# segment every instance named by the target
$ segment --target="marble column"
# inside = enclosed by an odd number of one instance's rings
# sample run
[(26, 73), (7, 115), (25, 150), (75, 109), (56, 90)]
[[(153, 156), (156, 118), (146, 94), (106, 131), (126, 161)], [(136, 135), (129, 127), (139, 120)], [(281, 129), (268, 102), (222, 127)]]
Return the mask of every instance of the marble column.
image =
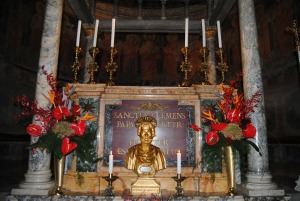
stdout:
[(84, 76), (83, 83), (88, 83), (90, 80), (90, 75), (87, 70), (87, 67), (89, 63), (92, 59), (92, 57), (89, 52), (89, 49), (92, 48), (93, 44), (94, 28), (95, 27), (88, 26), (84, 26), (85, 33), (86, 37), (85, 36), (86, 42), (86, 47), (84, 48), (85, 54), (85, 59), (84, 72)]
[[(43, 73), (41, 68), (43, 65), (46, 72), (52, 73), (56, 79), (57, 71), (60, 40), (61, 30), (62, 16), (63, 6), (63, 0), (47, 0), (45, 13), (44, 24), (41, 42), (40, 56), (39, 60), (37, 76), (37, 81), (35, 95), (35, 99), (38, 103), (38, 107), (44, 108), (49, 106), (49, 102), (44, 95), (52, 88), (48, 85), (46, 77)], [(22, 189), (34, 189), (33, 193), (38, 193), (37, 191), (40, 189), (49, 189), (53, 187), (55, 183), (51, 179), (52, 173), (51, 175), (50, 164), (51, 154), (48, 153), (39, 149), (29, 152), (29, 161), (28, 170), (25, 176), (25, 180), (19, 184)], [(31, 137), (31, 143), (37, 142), (38, 138), (36, 137)], [(34, 118), (33, 123), (39, 124), (40, 122)]]
[(206, 31), (206, 44), (209, 51), (208, 57), (207, 58), (207, 62), (210, 67), (210, 70), (208, 74), (208, 82), (215, 86), (216, 82), (216, 41), (216, 28), (212, 27), (209, 27)]
[(261, 101), (255, 109), (254, 113), (251, 114), (252, 122), (257, 130), (255, 138), (253, 141), (259, 148), (262, 154), (262, 156), (251, 147), (251, 149), (248, 155), (248, 165), (247, 180), (245, 184), (246, 192), (251, 196), (285, 195), (283, 190), (276, 190), (278, 186), (271, 181), (272, 177), (269, 171), (268, 149), (267, 138), (267, 131), (266, 126), (263, 85), (260, 60), (255, 12), (254, 1), (252, 0), (238, 0), (239, 24), (240, 29), (241, 51), (243, 75), (243, 86), (246, 99), (250, 99), (256, 92), (261, 92)]

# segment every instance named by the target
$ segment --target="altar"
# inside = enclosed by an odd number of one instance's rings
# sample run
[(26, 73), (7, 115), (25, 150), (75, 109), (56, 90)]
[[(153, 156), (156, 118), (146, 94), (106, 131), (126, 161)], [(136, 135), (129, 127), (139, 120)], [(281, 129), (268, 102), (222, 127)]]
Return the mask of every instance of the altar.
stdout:
[[(129, 146), (138, 141), (132, 136), (136, 136), (136, 131), (131, 129), (130, 121), (134, 121), (137, 113), (151, 113), (157, 115), (159, 124), (157, 132), (157, 136), (154, 140), (154, 144), (160, 147), (165, 152), (167, 159), (167, 168), (155, 174), (155, 178), (160, 184), (163, 191), (175, 192), (176, 183), (172, 177), (176, 176), (176, 154), (176, 150), (181, 149), (183, 157), (182, 166), (182, 175), (187, 178), (182, 182), (183, 190), (204, 193), (225, 193), (227, 190), (227, 180), (225, 171), (219, 173), (215, 175), (215, 180), (213, 181), (210, 174), (202, 171), (201, 164), (201, 154), (202, 136), (201, 132), (196, 132), (189, 128), (189, 124), (193, 123), (201, 126), (201, 108), (206, 100), (216, 99), (219, 92), (219, 86), (215, 85), (206, 86), (198, 85), (191, 87), (144, 87), (122, 86), (107, 86), (103, 84), (97, 84), (93, 85), (85, 84), (75, 84), (76, 99), (80, 102), (90, 101), (98, 104), (96, 114), (98, 116), (97, 145), (97, 151), (98, 157), (103, 157), (103, 160), (97, 164), (97, 172), (92, 172), (80, 173), (84, 178), (84, 182), (78, 186), (78, 175), (76, 169), (69, 168), (64, 177), (64, 189), (68, 192), (85, 193), (89, 192), (95, 194), (105, 190), (107, 183), (103, 177), (108, 176), (108, 155), (111, 149), (114, 154), (114, 166), (113, 175), (119, 176), (117, 180), (113, 182), (114, 190), (122, 192), (130, 188), (131, 184), (138, 178), (132, 170), (127, 170), (124, 166), (124, 154)], [(139, 110), (130, 111), (137, 106), (143, 107)], [(174, 137), (176, 130), (183, 130)], [(123, 133), (126, 129), (132, 133)], [(162, 113), (163, 107), (165, 107), (165, 111)], [(119, 111), (114, 114), (113, 111)]]

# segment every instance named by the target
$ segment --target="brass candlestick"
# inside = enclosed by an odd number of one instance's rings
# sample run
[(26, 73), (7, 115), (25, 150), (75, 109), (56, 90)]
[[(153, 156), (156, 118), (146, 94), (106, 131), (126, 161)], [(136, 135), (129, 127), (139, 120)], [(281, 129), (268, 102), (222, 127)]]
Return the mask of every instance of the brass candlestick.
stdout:
[(229, 71), (228, 70), (228, 67), (226, 63), (223, 61), (223, 57), (222, 48), (219, 48), (216, 53), (220, 60), (221, 61), (217, 64), (217, 68), (221, 73), (221, 83), (219, 84), (227, 84), (225, 80), (225, 72)]
[(298, 28), (296, 24), (296, 20), (294, 20), (292, 26), (293, 27), (288, 27), (287, 26), (286, 31), (293, 33), (295, 41), (295, 51), (297, 51), (298, 55), (298, 61), (299, 65), (298, 66), (300, 70), (300, 41), (299, 36), (300, 28)]
[(89, 52), (92, 58), (87, 67), (87, 70), (90, 75), (90, 79), (88, 83), (91, 84), (95, 84), (94, 77), (95, 72), (97, 72), (99, 68), (99, 67), (95, 61), (96, 56), (99, 52), (99, 49), (97, 47), (93, 47), (91, 48), (90, 48)]
[(110, 60), (105, 67), (107, 72), (109, 72), (109, 81), (107, 82), (107, 86), (114, 86), (115, 84), (113, 80), (113, 73), (117, 71), (118, 66), (117, 65), (114, 61), (114, 58), (117, 53), (117, 51), (113, 46), (111, 49)]
[(108, 197), (113, 197), (115, 196), (113, 188), (112, 183), (113, 182), (117, 179), (119, 178), (117, 176), (113, 176), (113, 174), (109, 174), (108, 176), (104, 177), (103, 178), (108, 182), (108, 186), (106, 188), (104, 192), (104, 196), (107, 198)]
[(287, 27), (286, 30), (286, 31), (291, 32), (294, 36), (296, 48), (295, 49), (296, 51), (300, 51), (300, 41), (299, 36), (300, 28), (297, 27), (296, 20), (294, 20), (291, 27)]
[(79, 62), (79, 55), (82, 51), (82, 48), (78, 47), (76, 47), (74, 48), (75, 52), (75, 60), (72, 66), (71, 67), (73, 73), (74, 71), (74, 76), (73, 83), (78, 83), (78, 73), (80, 69), (81, 65)]
[(192, 67), (192, 66), (188, 61), (188, 47), (185, 47), (181, 49), (181, 51), (184, 55), (184, 60), (181, 65), (180, 67), (182, 72), (184, 72), (184, 80), (181, 85), (183, 87), (188, 87), (189, 85), (188, 76), (188, 72), (190, 72)]
[(184, 192), (184, 190), (182, 186), (181, 187), (181, 182), (186, 179), (186, 177), (182, 177), (181, 174), (177, 174), (177, 176), (176, 177), (172, 177), (177, 183), (177, 185), (175, 189), (176, 189), (176, 194), (175, 192), (174, 196), (176, 199), (185, 197)]
[(210, 85), (212, 84), (208, 81), (208, 77), (207, 74), (209, 73), (210, 69), (210, 67), (208, 63), (207, 62), (207, 56), (208, 58), (209, 50), (205, 47), (204, 47), (200, 49), (200, 53), (202, 56), (201, 72), (205, 73), (204, 74), (204, 82), (203, 80), (202, 85)]

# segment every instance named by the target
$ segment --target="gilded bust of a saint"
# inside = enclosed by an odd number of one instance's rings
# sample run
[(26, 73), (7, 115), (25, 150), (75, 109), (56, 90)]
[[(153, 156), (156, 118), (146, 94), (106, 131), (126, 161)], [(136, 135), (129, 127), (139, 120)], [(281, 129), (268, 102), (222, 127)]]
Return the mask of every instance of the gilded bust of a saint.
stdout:
[(151, 116), (144, 116), (137, 119), (135, 123), (137, 129), (137, 133), (140, 138), (140, 143), (133, 146), (129, 148), (126, 157), (126, 161), (125, 168), (133, 170), (140, 177), (153, 177), (156, 173), (158, 171), (166, 168), (166, 162), (164, 153), (161, 149), (151, 144), (153, 139), (156, 135), (155, 128), (157, 125), (156, 119)]

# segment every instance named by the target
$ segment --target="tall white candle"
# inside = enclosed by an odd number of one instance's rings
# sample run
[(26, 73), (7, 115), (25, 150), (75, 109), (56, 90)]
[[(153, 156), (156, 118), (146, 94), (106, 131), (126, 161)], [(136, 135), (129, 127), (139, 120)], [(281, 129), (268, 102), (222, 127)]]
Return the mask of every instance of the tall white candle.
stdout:
[(112, 174), (113, 172), (113, 156), (112, 151), (110, 151), (109, 158), (109, 174)]
[(206, 20), (202, 19), (202, 41), (203, 47), (206, 47), (206, 34), (205, 25), (205, 21)]
[(220, 22), (218, 19), (217, 24), (218, 38), (218, 44), (219, 48), (222, 48), (222, 44), (221, 33)]
[(181, 174), (181, 155), (180, 150), (178, 150), (177, 155), (177, 174)]
[(188, 47), (188, 37), (189, 23), (189, 18), (185, 18), (185, 47)]
[(111, 47), (114, 47), (115, 31), (115, 28), (116, 20), (114, 17), (112, 20), (111, 36)]
[(79, 20), (78, 23), (77, 32), (76, 43), (76, 47), (79, 47), (80, 38), (81, 28), (81, 20)]
[(93, 47), (96, 47), (97, 39), (98, 31), (99, 21), (97, 18), (95, 25), (94, 36), (93, 43)]

